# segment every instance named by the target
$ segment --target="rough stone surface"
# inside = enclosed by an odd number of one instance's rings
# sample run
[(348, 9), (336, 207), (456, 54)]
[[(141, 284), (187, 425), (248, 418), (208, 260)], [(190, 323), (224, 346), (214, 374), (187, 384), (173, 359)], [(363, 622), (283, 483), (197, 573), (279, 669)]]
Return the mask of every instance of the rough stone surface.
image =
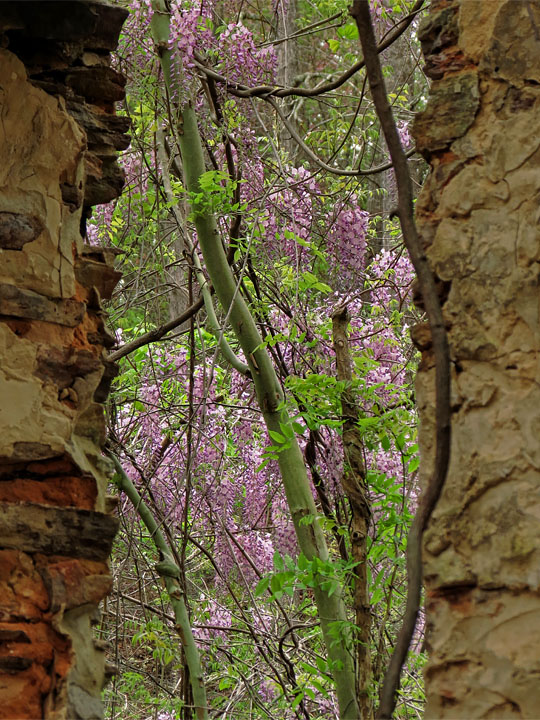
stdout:
[(433, 85), (431, 93), (431, 101), (424, 112), (419, 114), (415, 120), (415, 130), (418, 150), (427, 154), (439, 150), (447, 148), (454, 139), (461, 138), (474, 121), (479, 102), (478, 75), (473, 72), (464, 72), (441, 80)]
[[(445, 286), (443, 310), (448, 328), (452, 365), (452, 459), (446, 486), (425, 535), (424, 569), (427, 597), (427, 634), (429, 658), (426, 674), (427, 718), (537, 718), (540, 706), (540, 547), (538, 536), (540, 513), (540, 332), (539, 301), (540, 255), (540, 6), (538, 2), (448, 0), (433, 3), (432, 13), (421, 34), (427, 65), (434, 80), (428, 104), (415, 123), (416, 140), (432, 166), (417, 207), (418, 226), (433, 270)], [(423, 353), (417, 381), (423, 483), (430, 478), (434, 454), (434, 373), (430, 334), (415, 326), (413, 338)], [(450, 88), (467, 88), (461, 98)]]
[(117, 520), (106, 514), (84, 509), (62, 508), (34, 503), (6, 502), (0, 504), (0, 546), (6, 548), (16, 548), (28, 552), (37, 552), (49, 555), (60, 555), (99, 560), (106, 560), (109, 555), (113, 539), (117, 529)]
[(18, 213), (0, 212), (0, 247), (4, 249), (19, 250), (27, 243), (36, 239), (43, 229), (40, 221), (33, 217)]
[(127, 120), (114, 114), (114, 101), (123, 98), (124, 78), (110, 67), (109, 51), (115, 47), (126, 12), (119, 7), (69, 0), (65, 2), (0, 2), (0, 641), (0, 718), (101, 718), (100, 694), (106, 673), (105, 653), (92, 637), (91, 625), (99, 603), (112, 587), (107, 561), (117, 524), (107, 492), (109, 468), (100, 452), (106, 435), (102, 403), (116, 370), (104, 353), (113, 341), (105, 329), (100, 299), (110, 297), (119, 278), (111, 251), (86, 246), (80, 232), (93, 204), (111, 200), (120, 193), (124, 178), (116, 162), (117, 151), (127, 146)]

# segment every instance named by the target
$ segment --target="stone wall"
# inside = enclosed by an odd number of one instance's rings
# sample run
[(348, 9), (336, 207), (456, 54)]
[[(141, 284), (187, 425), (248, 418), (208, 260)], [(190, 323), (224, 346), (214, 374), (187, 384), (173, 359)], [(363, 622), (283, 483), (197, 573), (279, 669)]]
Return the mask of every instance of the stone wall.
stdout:
[[(432, 267), (439, 279), (449, 337), (453, 372), (453, 435), (451, 467), (445, 489), (425, 536), (424, 569), (427, 594), (427, 633), (429, 656), (426, 676), (427, 718), (538, 718), (540, 703), (540, 550), (540, 374), (539, 370), (540, 190), (540, 3), (503, 0), (433, 1), (430, 14), (420, 31), (427, 73), (434, 80), (426, 110), (415, 121), (416, 142), (432, 167), (417, 207), (418, 224)], [(429, 477), (433, 461), (434, 414), (433, 361), (428, 335), (418, 326), (413, 333), (423, 354), (416, 388), (421, 419), (420, 441), (424, 482)]]
[(118, 521), (111, 514), (115, 501), (107, 496), (108, 468), (100, 453), (105, 437), (103, 405), (116, 368), (106, 361), (106, 350), (114, 341), (105, 329), (101, 300), (110, 298), (119, 276), (112, 267), (113, 252), (84, 244), (85, 222), (93, 204), (109, 202), (120, 193), (124, 179), (116, 161), (117, 151), (128, 147), (127, 120), (114, 114), (114, 102), (123, 98), (125, 79), (110, 66), (110, 51), (115, 48), (126, 11), (96, 2), (0, 2), (0, 706), (0, 718), (98, 718), (102, 716), (100, 693), (107, 671), (104, 648), (93, 639), (91, 626), (98, 618), (97, 607), (112, 585), (107, 562)]

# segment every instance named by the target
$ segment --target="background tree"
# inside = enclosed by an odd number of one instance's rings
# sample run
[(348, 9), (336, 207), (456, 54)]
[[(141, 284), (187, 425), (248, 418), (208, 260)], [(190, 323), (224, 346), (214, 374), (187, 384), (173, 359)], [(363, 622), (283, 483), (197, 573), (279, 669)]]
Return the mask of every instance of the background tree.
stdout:
[[(165, 529), (185, 600), (203, 655), (208, 702), (219, 712), (322, 717), (335, 714), (332, 677), (340, 668), (324, 651), (312, 600), (312, 590), (342, 594), (348, 610), (344, 620), (330, 628), (343, 647), (343, 637), (373, 646), (372, 667), (361, 671), (356, 696), (370, 713), (399, 621), (406, 531), (415, 494), (416, 451), (409, 383), (411, 351), (403, 334), (403, 324), (412, 320), (409, 291), (412, 269), (402, 254), (396, 222), (385, 220), (386, 250), (375, 258), (380, 221), (370, 222), (368, 208), (373, 157), (380, 156), (378, 122), (361, 77), (356, 27), (344, 8), (300, 6), (298, 42), (304, 44), (299, 57), (320, 70), (298, 78), (303, 87), (276, 88), (271, 7), (243, 17), (228, 5), (172, 8), (170, 42), (159, 42), (161, 58), (171, 52), (172, 68), (169, 96), (163, 96), (163, 84), (148, 71), (147, 9), (135, 5), (120, 58), (134, 82), (125, 108), (134, 120), (136, 150), (125, 158), (131, 192), (124, 203), (103, 211), (108, 224), (94, 226), (119, 246), (131, 248), (117, 310), (126, 344), (111, 355), (128, 361), (117, 396), (113, 446), (126, 472)], [(122, 628), (138, 647), (152, 647), (155, 672), (143, 672), (120, 639), (126, 672), (116, 683), (111, 709), (128, 693), (135, 717), (148, 702), (191, 715), (189, 671), (169, 634), (167, 611), (155, 605), (160, 593), (150, 571), (146, 581), (126, 563), (121, 599), (155, 614), (142, 622), (139, 609), (133, 609), (134, 629)], [(313, 483), (313, 510), (297, 529), (306, 535), (319, 526), (329, 545), (328, 562), (299, 552), (277, 468), (297, 433)], [(365, 579), (374, 623), (352, 590), (361, 574), (350, 561), (360, 533), (351, 520), (350, 459), (342, 448), (342, 433), (356, 398), (360, 448), (366, 472), (355, 475), (369, 497), (371, 517), (366, 545), (370, 565)], [(247, 303), (261, 338), (243, 354), (227, 325), (230, 318), (241, 336), (246, 326), (229, 312), (230, 297), (216, 313), (203, 273), (206, 261), (213, 281), (229, 272), (212, 270), (215, 252), (201, 259), (197, 249), (211, 222), (213, 243), (220, 237), (232, 269), (231, 294)], [(278, 411), (294, 417), (290, 427), (282, 418), (268, 437), (262, 432), (246, 367), (256, 381), (265, 351), (270, 353), (286, 403)], [(173, 329), (167, 305), (169, 268), (179, 266), (178, 240), (186, 249), (184, 270), (191, 311), (177, 317), (177, 326), (194, 316), (187, 336), (153, 348), (145, 345)], [(350, 347), (353, 381), (336, 376), (332, 347), (332, 312), (347, 305), (351, 316)], [(377, 7), (381, 49), (408, 26), (416, 14), (401, 16)], [(415, 713), (418, 655), (412, 655), (401, 714)], [(201, 135), (205, 154), (194, 181), (186, 178), (197, 134)], [(177, 107), (190, 103), (192, 141), (178, 134)], [(142, 554), (135, 564), (155, 562), (145, 529), (141, 529), (135, 552)], [(297, 158), (288, 156), (279, 141), (283, 126), (299, 147)], [(296, 96), (293, 126), (277, 101)], [(175, 72), (181, 60), (185, 77), (179, 84)], [(128, 510), (129, 536), (138, 528)], [(149, 333), (131, 341), (141, 324)], [(323, 59), (336, 69), (334, 74), (323, 71)], [(367, 626), (354, 625), (363, 610)], [(408, 101), (402, 93), (393, 100), (397, 106)], [(184, 143), (184, 157), (178, 154), (179, 139)]]

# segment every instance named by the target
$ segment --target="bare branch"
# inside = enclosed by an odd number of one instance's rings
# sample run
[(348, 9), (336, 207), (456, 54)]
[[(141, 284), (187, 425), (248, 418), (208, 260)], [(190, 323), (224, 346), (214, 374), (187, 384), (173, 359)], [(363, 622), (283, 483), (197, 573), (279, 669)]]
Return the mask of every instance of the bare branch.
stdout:
[[(203, 72), (216, 81), (225, 85), (228, 92), (236, 97), (263, 97), (267, 96), (280, 97), (296, 96), (301, 97), (315, 97), (327, 93), (340, 87), (356, 73), (366, 65), (363, 59), (354, 64), (351, 68), (334, 80), (314, 88), (309, 88), (262, 86), (249, 87), (240, 83), (231, 82), (224, 76), (206, 66), (203, 56), (195, 52), (194, 57), (196, 66)], [(402, 19), (380, 44), (376, 48), (376, 53), (381, 53), (396, 41), (410, 25), (422, 7), (425, 0), (417, 0), (410, 13)]]
[[(333, 174), (341, 176), (352, 177), (371, 175), (376, 174), (390, 169), (394, 166), (392, 161), (368, 170), (343, 170), (338, 168), (334, 168), (328, 165), (317, 156), (301, 138), (292, 124), (288, 120), (277, 103), (271, 97), (265, 97), (264, 100), (271, 104), (292, 137), (311, 160), (321, 169)], [(416, 148), (411, 148), (405, 155), (406, 159), (416, 153)]]
[(157, 328), (146, 333), (123, 345), (117, 350), (109, 355), (107, 360), (114, 362), (131, 353), (140, 347), (159, 340), (172, 330), (181, 325), (195, 315), (204, 306), (204, 300), (201, 296), (195, 303), (188, 308), (184, 313)]

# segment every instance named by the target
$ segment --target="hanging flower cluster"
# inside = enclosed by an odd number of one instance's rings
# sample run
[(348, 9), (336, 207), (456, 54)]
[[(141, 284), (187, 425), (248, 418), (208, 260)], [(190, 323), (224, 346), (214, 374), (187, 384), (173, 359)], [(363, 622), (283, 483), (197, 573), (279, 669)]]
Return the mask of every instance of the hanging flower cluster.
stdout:
[(331, 228), (329, 235), (329, 254), (345, 280), (349, 281), (357, 279), (365, 267), (365, 258), (367, 246), (367, 235), (369, 214), (354, 203), (354, 198), (352, 204), (343, 207), (337, 216)]

